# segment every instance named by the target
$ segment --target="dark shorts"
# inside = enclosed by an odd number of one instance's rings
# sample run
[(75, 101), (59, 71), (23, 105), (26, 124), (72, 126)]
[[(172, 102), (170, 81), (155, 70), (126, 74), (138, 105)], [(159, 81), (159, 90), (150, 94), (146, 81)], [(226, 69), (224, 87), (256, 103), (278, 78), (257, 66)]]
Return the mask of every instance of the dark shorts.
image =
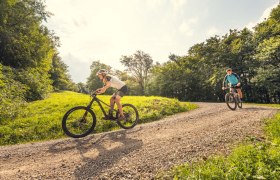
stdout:
[(116, 95), (120, 95), (118, 96), (122, 97), (127, 94), (128, 90), (128, 89), (127, 85), (124, 85), (121, 89), (117, 90), (113, 95), (114, 98)]
[(236, 89), (241, 89), (241, 85), (239, 86), (238, 87), (235, 83), (235, 85), (230, 86), (233, 87)]

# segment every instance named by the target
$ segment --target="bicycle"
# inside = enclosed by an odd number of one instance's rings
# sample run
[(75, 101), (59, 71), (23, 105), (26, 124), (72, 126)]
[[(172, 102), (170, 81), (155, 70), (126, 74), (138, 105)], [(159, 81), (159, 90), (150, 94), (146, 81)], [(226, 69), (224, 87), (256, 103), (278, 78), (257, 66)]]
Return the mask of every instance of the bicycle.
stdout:
[[(92, 109), (92, 104), (96, 101), (105, 117), (109, 117), (109, 116), (105, 111), (102, 105), (103, 104), (109, 107), (111, 106), (107, 104), (101, 100), (97, 98), (97, 93), (95, 92), (91, 94), (92, 98), (90, 102), (87, 106), (78, 106), (74, 107), (67, 111), (63, 117), (62, 122), (62, 128), (66, 135), (67, 135), (74, 138), (79, 138), (84, 137), (90, 134), (94, 129), (96, 125), (96, 116)], [(112, 118), (106, 120), (114, 121), (117, 122), (118, 125), (124, 129), (128, 129), (132, 128), (138, 123), (139, 119), (139, 114), (137, 109), (131, 104), (123, 104), (122, 106), (125, 119), (120, 119), (119, 116), (119, 111), (115, 109), (114, 108)]]
[(225, 97), (225, 101), (230, 110), (236, 110), (237, 107), (242, 108), (242, 102), (236, 89), (237, 86), (230, 86), (230, 89), (229, 87), (224, 89), (225, 90), (229, 89), (231, 90), (227, 93), (226, 93)]

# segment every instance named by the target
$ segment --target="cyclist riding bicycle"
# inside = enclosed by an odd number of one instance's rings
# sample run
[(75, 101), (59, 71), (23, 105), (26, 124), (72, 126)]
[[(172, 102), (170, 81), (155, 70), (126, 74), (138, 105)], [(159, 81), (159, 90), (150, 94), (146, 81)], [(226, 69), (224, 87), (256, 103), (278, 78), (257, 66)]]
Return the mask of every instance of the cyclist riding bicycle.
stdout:
[(225, 87), (229, 84), (231, 85), (230, 88), (233, 87), (235, 87), (241, 100), (243, 100), (243, 95), (241, 89), (241, 84), (240, 77), (235, 73), (233, 73), (231, 68), (227, 68), (226, 71), (227, 74), (225, 76), (223, 82), (223, 86), (222, 88), (223, 90), (227, 88)]
[(120, 120), (125, 119), (122, 108), (121, 102), (120, 102), (122, 97), (127, 94), (128, 89), (127, 85), (122, 81), (120, 80), (115, 76), (108, 74), (108, 71), (104, 69), (100, 69), (96, 74), (99, 78), (104, 84), (104, 87), (97, 89), (96, 92), (97, 94), (101, 94), (105, 92), (109, 87), (112, 87), (118, 90), (112, 95), (112, 96), (110, 100), (110, 106), (109, 115), (108, 117), (104, 117), (104, 119), (108, 120), (113, 118), (113, 115), (112, 115), (115, 103), (116, 103), (119, 111), (119, 118)]

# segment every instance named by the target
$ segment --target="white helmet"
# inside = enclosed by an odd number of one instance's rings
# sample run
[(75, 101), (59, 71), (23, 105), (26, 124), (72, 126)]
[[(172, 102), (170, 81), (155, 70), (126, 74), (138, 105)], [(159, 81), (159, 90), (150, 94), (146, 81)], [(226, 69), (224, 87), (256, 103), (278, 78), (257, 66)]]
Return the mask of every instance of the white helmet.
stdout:
[(106, 75), (108, 74), (108, 71), (105, 69), (101, 69), (95, 74), (97, 75), (101, 75), (99, 74)]

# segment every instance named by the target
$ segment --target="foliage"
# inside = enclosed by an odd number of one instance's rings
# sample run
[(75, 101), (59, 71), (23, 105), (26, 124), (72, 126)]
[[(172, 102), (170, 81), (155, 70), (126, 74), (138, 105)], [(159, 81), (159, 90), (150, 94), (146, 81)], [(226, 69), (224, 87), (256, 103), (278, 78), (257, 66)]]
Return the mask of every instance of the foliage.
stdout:
[(150, 55), (142, 51), (138, 50), (133, 55), (129, 56), (122, 56), (121, 58), (121, 62), (125, 67), (126, 65), (127, 69), (132, 75), (135, 79), (138, 84), (139, 84), (140, 90), (140, 95), (144, 95), (148, 81), (148, 77), (150, 70), (152, 67), (153, 61)]
[(61, 59), (58, 55), (59, 54), (55, 54), (52, 59), (52, 65), (51, 69), (49, 73), (51, 75), (52, 85), (54, 89), (54, 90), (58, 91), (59, 90), (72, 90), (77, 91), (77, 87), (76, 86), (72, 81), (69, 74), (68, 73), (68, 67)]
[[(64, 114), (71, 108), (75, 106), (86, 106), (89, 102), (91, 98), (87, 95), (67, 91), (62, 93), (52, 93), (48, 99), (31, 102), (27, 104), (26, 108), (22, 109), (19, 115), (13, 119), (3, 119), (0, 123), (0, 144), (2, 145), (13, 144), (59, 138), (64, 137), (61, 125), (61, 121)], [(128, 96), (127, 96), (122, 99), (122, 103), (130, 103), (136, 106), (139, 112), (140, 118), (140, 123), (152, 121), (164, 116), (196, 108), (195, 105), (187, 103), (182, 103), (175, 99), (171, 99), (159, 97)], [(93, 109), (97, 117), (97, 125), (94, 132), (102, 132), (117, 129), (118, 125), (114, 122), (100, 120), (103, 114), (95, 102)], [(98, 96), (101, 100), (109, 103), (110, 96), (104, 95)]]
[[(215, 156), (211, 157), (205, 161), (196, 162), (192, 163), (188, 163), (174, 167), (171, 171), (164, 173), (158, 175), (158, 179), (227, 179), (280, 179), (280, 173), (279, 169), (280, 165), (280, 112), (271, 119), (266, 120), (265, 132), (267, 137), (266, 141), (261, 142), (253, 140), (244, 144), (242, 144), (235, 148), (231, 154), (227, 157), (221, 156)], [(280, 108), (279, 104), (277, 107)]]
[[(51, 15), (45, 9), (44, 0), (27, 0), (23, 1), (19, 0), (1, 0), (0, 7), (0, 63), (10, 71), (4, 71), (3, 75), (9, 78), (9, 82), (4, 85), (6, 90), (10, 86), (15, 87), (19, 85), (24, 86), (24, 90), (9, 92), (14, 94), (6, 97), (11, 104), (15, 103), (16, 107), (15, 99), (11, 96), (17, 97), (24, 96), (24, 100), (31, 101), (45, 98), (53, 89), (53, 85), (55, 90), (74, 89), (74, 85), (67, 74), (66, 67), (57, 55), (56, 48), (59, 44), (58, 38), (44, 26), (41, 24)], [(11, 74), (4, 74), (9, 72)]]
[(17, 81), (13, 80), (14, 79), (14, 75), (11, 68), (3, 66), (0, 62), (0, 124), (2, 123), (2, 119), (13, 118), (17, 116), (20, 111), (21, 108), (24, 108), (25, 104), (24, 95), (27, 89), (27, 86)]

